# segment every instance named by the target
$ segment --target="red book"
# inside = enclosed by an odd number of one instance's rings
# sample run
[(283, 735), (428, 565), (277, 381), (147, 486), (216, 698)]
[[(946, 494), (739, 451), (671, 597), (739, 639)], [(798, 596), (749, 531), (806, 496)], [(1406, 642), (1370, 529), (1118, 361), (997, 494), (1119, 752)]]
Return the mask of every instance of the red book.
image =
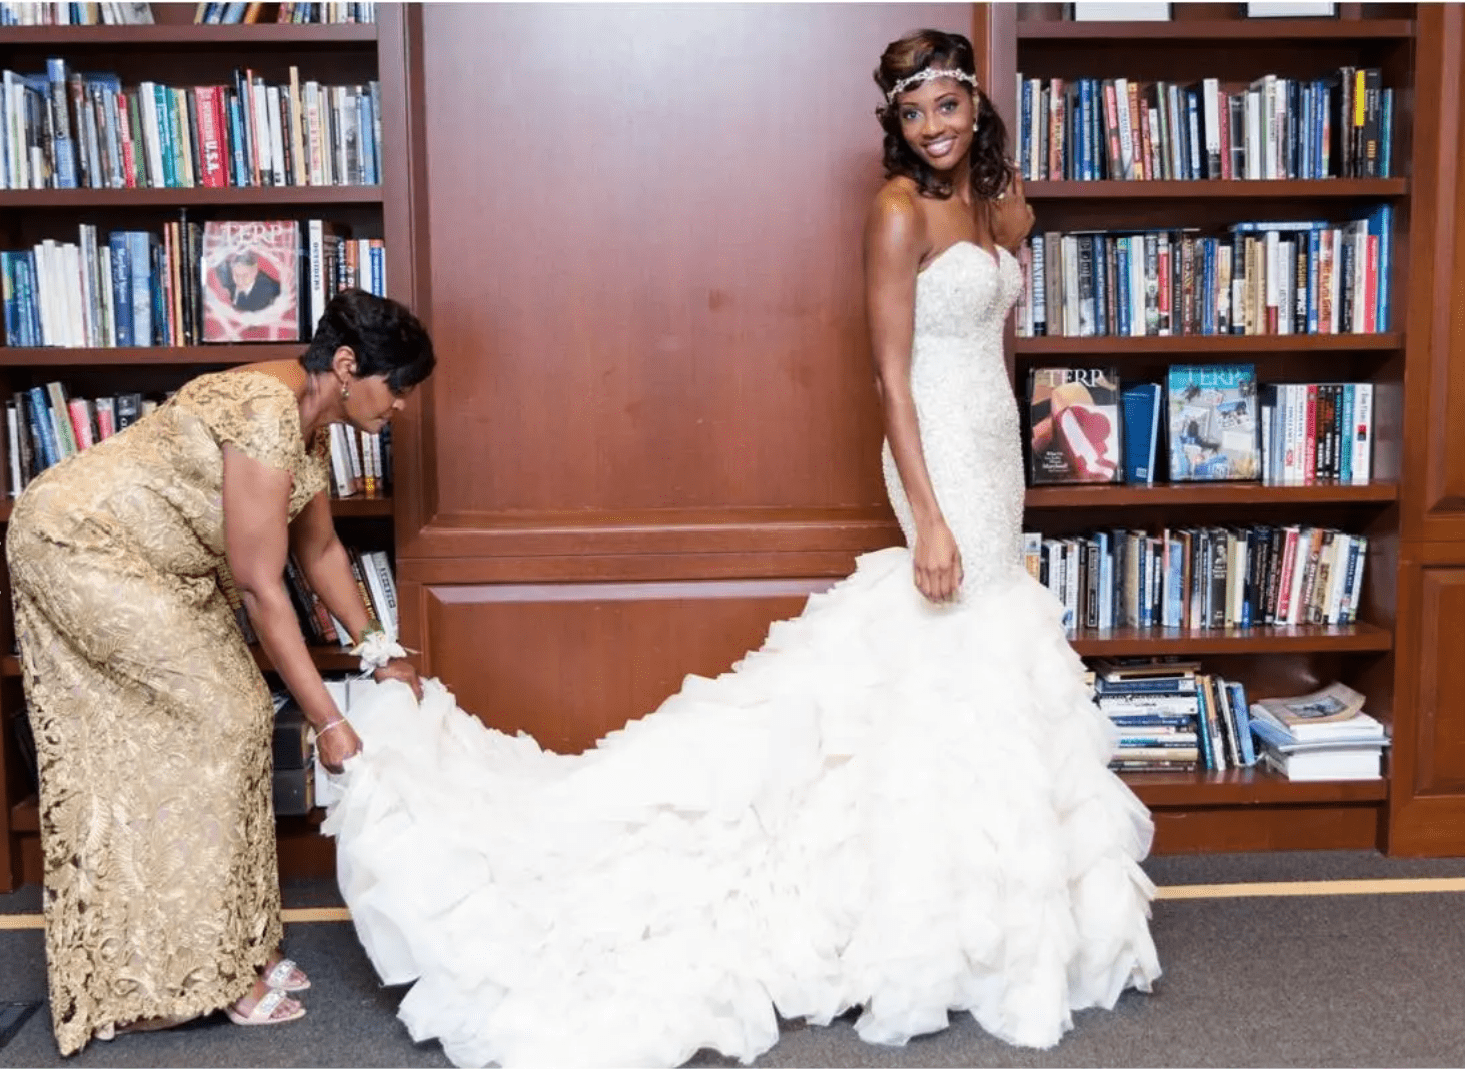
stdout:
[(1236, 177), (1233, 171), (1230, 132), (1230, 103), (1226, 90), (1219, 90), (1218, 101), (1220, 156), (1220, 175), (1223, 180), (1230, 180)]
[(118, 100), (118, 141), (121, 149), (122, 169), (125, 188), (135, 188), (137, 184), (136, 175), (137, 171), (133, 138), (130, 126), (130, 119), (126, 94), (119, 92), (117, 96)]
[(218, 98), (222, 88), (217, 86), (198, 86), (193, 89), (197, 107), (201, 185), (211, 188), (221, 188), (228, 185), (224, 164), (224, 143)]

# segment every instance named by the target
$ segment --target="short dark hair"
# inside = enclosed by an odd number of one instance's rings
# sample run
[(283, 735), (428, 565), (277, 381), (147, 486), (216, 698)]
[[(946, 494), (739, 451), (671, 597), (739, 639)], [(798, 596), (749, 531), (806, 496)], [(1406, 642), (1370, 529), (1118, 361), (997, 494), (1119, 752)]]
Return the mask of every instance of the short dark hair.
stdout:
[(390, 390), (401, 392), (424, 381), (435, 367), (435, 356), (431, 340), (424, 326), (408, 308), (396, 301), (353, 288), (341, 291), (328, 303), (308, 348), (299, 360), (307, 371), (322, 372), (330, 370), (334, 354), (342, 345), (351, 348), (356, 356), (358, 378), (385, 374)]

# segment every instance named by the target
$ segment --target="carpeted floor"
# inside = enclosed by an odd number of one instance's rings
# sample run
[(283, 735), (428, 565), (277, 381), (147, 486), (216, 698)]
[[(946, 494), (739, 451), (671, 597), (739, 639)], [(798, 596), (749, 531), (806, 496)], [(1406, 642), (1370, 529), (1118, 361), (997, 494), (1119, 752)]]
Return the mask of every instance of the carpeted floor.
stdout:
[[(864, 1045), (846, 1019), (824, 1029), (786, 1022), (781, 1042), (754, 1065), (772, 1067), (1463, 1066), (1463, 1036), (1463, 897), (1459, 892), (1162, 900), (1156, 902), (1153, 929), (1165, 973), (1152, 995), (1127, 994), (1114, 1011), (1082, 1013), (1068, 1037), (1048, 1052), (1014, 1049), (994, 1040), (964, 1015), (945, 1031), (897, 1049)], [(394, 1015), (402, 990), (380, 988), (347, 922), (288, 924), (288, 949), (313, 975), (306, 1019), (283, 1027), (242, 1029), (218, 1017), (177, 1030), (96, 1043), (69, 1061), (58, 1056), (43, 1007), (0, 1052), (0, 1067), (448, 1066), (436, 1044), (414, 1045)], [(1462, 860), (1391, 860), (1373, 854), (1308, 852), (1258, 855), (1171, 856), (1151, 859), (1146, 868), (1162, 887), (1243, 882), (1462, 877)], [(44, 998), (45, 972), (40, 930), (0, 931), (0, 1001)], [(285, 887), (286, 907), (325, 906), (340, 903), (328, 882), (298, 882)], [(39, 908), (39, 891), (28, 888), (0, 899), (0, 914), (31, 914)], [(706, 1051), (693, 1059), (692, 1066), (736, 1066)]]

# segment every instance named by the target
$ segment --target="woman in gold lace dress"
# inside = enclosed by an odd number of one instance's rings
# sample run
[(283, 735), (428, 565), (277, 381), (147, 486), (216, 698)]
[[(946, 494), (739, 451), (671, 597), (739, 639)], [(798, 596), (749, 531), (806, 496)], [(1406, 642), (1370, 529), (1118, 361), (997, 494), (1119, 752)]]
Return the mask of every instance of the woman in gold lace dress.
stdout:
[(302, 1016), (296, 993), (310, 982), (280, 951), (282, 932), (271, 795), (272, 701), (224, 592), (233, 581), (265, 651), (316, 731), (322, 762), (336, 767), (361, 746), (329, 696), (307, 648), (283, 581), (285, 558), (293, 551), (313, 588), (383, 677), (420, 685), (402, 650), (374, 628), (332, 523), (328, 497), (328, 423), (341, 420), (369, 433), (381, 430), (435, 365), (431, 341), (419, 321), (399, 303), (350, 290), (333, 299), (301, 360), (260, 363), (196, 378), (138, 423), (34, 478), (15, 505), (6, 543), (27, 698), (39, 755), (47, 959), (53, 1029), (63, 1055), (119, 1030), (167, 1026), (223, 1008), (240, 1024), (274, 1024)]

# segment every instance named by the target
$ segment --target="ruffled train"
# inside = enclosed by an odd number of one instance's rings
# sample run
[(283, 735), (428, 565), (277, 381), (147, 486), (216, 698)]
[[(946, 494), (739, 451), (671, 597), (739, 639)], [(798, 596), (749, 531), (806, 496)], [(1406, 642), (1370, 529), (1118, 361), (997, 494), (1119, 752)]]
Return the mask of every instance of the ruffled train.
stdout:
[(431, 680), (420, 708), (400, 683), (374, 688), (351, 709), (365, 752), (350, 762), (324, 830), (338, 839), (338, 880), (364, 947), (385, 984), (414, 983), (399, 1011), (415, 1040), (437, 1037), (456, 1065), (677, 1066), (705, 1047), (748, 1062), (778, 1041), (778, 1015), (822, 1024), (858, 1005), (860, 1037), (891, 1045), (947, 1026), (949, 1011), (969, 1011), (987, 1031), (1013, 1044), (1048, 1048), (1070, 1027), (1072, 1010), (1112, 1006), (1127, 986), (1147, 990), (1160, 971), (1147, 923), (1153, 887), (1138, 865), (1150, 846), (1150, 815), (1108, 768), (1111, 730), (1084, 690), (1080, 662), (1065, 640), (1057, 601), (1022, 571), (948, 608), (928, 605), (913, 586), (909, 551), (895, 548), (862, 556), (854, 575), (810, 600), (800, 617), (774, 624), (763, 647), (716, 680), (689, 676), (676, 696), (580, 756), (561, 756), (485, 727)]

